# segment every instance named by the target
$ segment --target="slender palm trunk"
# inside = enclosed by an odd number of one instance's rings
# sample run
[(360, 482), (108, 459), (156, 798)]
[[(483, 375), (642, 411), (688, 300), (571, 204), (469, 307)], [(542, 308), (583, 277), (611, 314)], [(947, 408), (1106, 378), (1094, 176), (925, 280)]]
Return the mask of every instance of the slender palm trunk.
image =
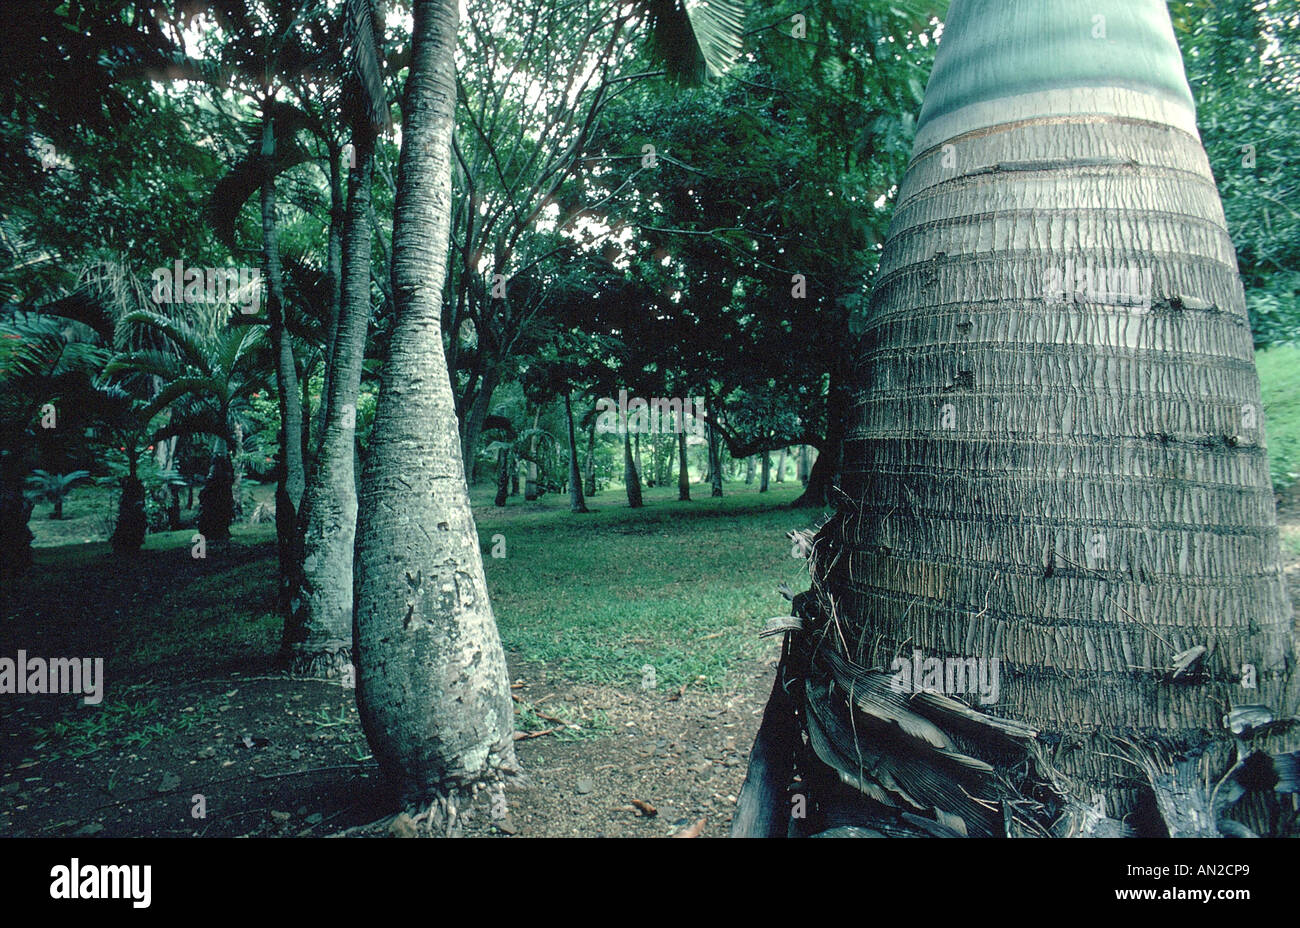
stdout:
[(503, 445), (498, 451), (497, 488), (494, 501), (495, 507), (505, 507), (508, 499), (510, 488), (510, 468), (511, 454), (510, 449)]
[(632, 450), (630, 429), (625, 426), (624, 431), (624, 479), (628, 501), (630, 508), (638, 508), (642, 506), (642, 494), (638, 470), (636, 466)]
[[(852, 385), (842, 484), (848, 500), (814, 545), (809, 630), (834, 614), (837, 633), (823, 637), (804, 678), (813, 742), (820, 760), (896, 807), (938, 808), (971, 835), (1003, 833), (1008, 788), (1044, 804), (1059, 833), (1091, 833), (1099, 810), (1116, 827), (1188, 835), (1218, 835), (1220, 819), (1234, 818), (1261, 832), (1295, 826), (1293, 797), (1273, 792), (1271, 774), (1239, 803), (1239, 785), (1219, 782), (1245, 750), (1296, 750), (1300, 728), (1249, 732), (1247, 749), (1224, 724), (1231, 706), (1259, 705), (1280, 719), (1298, 710), (1294, 623), (1278, 561), (1278, 540), (1250, 331), (1235, 259), (1165, 6), (1161, 0), (1073, 0), (1039, 5), (987, 0), (953, 0), (919, 123), (912, 161), (899, 190)], [(894, 659), (976, 661), (992, 669), (991, 691), (963, 697), (987, 714), (1018, 720), (1040, 733), (1020, 753), (998, 754), (992, 733), (960, 747), (1008, 773), (1025, 758), (1015, 786), (923, 750), (878, 703), (846, 704), (844, 691), (866, 692)], [(953, 714), (931, 737), (960, 737), (970, 724)], [(870, 771), (840, 748), (855, 738), (869, 746)], [(934, 704), (922, 698), (896, 706), (937, 717)]]
[(709, 475), (708, 479), (711, 485), (711, 497), (723, 497), (723, 475), (720, 457), (721, 457), (717, 432), (712, 423), (712, 413), (710, 409), (707, 430)]
[[(530, 440), (529, 453), (529, 459), (526, 463), (526, 478), (524, 495), (526, 501), (536, 501), (539, 496), (537, 481), (538, 477), (538, 469), (536, 461), (537, 443), (537, 437), (535, 433)], [(540, 410), (536, 410), (534, 418), (533, 429), (537, 430), (540, 417)]]
[(301, 514), (303, 521), (301, 572), (285, 626), (281, 657), (292, 673), (328, 677), (341, 673), (352, 664), (353, 562), (357, 506), (354, 445), (356, 413), (371, 305), (371, 259), (370, 192), (374, 162), (374, 135), (367, 124), (354, 127), (353, 140), (356, 168), (351, 171), (345, 221), (343, 267), (345, 276), (341, 311), (334, 342), (330, 394), (321, 402), (327, 411), (318, 455)]
[(263, 241), (263, 269), (268, 289), (268, 320), (277, 377), (281, 458), (275, 498), (279, 578), (278, 612), (287, 617), (291, 615), (300, 559), (300, 541), (298, 529), (298, 512), (305, 489), (305, 475), (302, 438), (304, 418), (299, 399), (299, 385), (290, 336), (286, 328), (283, 285), (278, 243), (278, 225), (275, 206), (275, 183), (270, 164), (272, 129), (269, 117), (264, 126), (264, 155), (267, 160), (261, 185), (261, 210)]
[(392, 281), (396, 315), (362, 481), (356, 545), (354, 648), (360, 716), (371, 748), (385, 773), (402, 785), (413, 800), (445, 797), (460, 788), (515, 767), (513, 711), (505, 660), (488, 598), (477, 532), (470, 507), (453, 398), (441, 340), (441, 300), (448, 248), (451, 190), (450, 142), (455, 101), (455, 52), (458, 9), (454, 0), (418, 0), (413, 5), (413, 47), (403, 107), (404, 118), (392, 247)]
[(585, 484), (584, 489), (587, 496), (595, 495), (596, 491), (595, 470), (595, 417), (588, 426), (588, 449), (585, 463), (584, 476)]
[(343, 297), (343, 242), (347, 212), (343, 190), (341, 152), (339, 148), (330, 148), (330, 223), (328, 233), (326, 257), (326, 270), (329, 286), (324, 351), (321, 402), (316, 414), (315, 430), (319, 441), (323, 443), (334, 368), (334, 358)]
[(575, 430), (570, 397), (567, 388), (564, 395), (568, 434), (569, 466), (568, 475), (570, 506), (570, 512), (583, 513), (588, 512), (585, 502), (579, 465)]
[(690, 501), (690, 481), (686, 432), (683, 428), (677, 435), (677, 443), (679, 463), (678, 478), (679, 501)]

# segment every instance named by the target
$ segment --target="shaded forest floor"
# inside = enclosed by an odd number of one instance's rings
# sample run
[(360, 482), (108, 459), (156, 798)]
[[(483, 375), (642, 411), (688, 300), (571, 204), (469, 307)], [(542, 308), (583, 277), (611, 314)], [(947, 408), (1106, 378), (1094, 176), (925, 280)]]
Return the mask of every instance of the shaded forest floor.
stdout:
[[(275, 567), (273, 527), (269, 524), (239, 526), (234, 543), (199, 560), (190, 557), (190, 531), (153, 534), (138, 558), (118, 559), (95, 536), (106, 504), (99, 489), (75, 492), (62, 524), (32, 517), (38, 541), (35, 566), (8, 595), (0, 630), (0, 656), (104, 657), (104, 702), (81, 707), (76, 696), (11, 695), (0, 704), (0, 836), (323, 836), (377, 819), (395, 810), (381, 788), (355, 710), (354, 693), (335, 682), (289, 679), (271, 670), (280, 626), (271, 613)], [(698, 486), (692, 503), (676, 503), (676, 488), (648, 490), (646, 509), (629, 511), (617, 487), (596, 496), (591, 515), (571, 516), (556, 496), (497, 510), (474, 493), (484, 557), (514, 686), (524, 781), (510, 786), (507, 831), (524, 836), (659, 836), (705, 819), (704, 835), (725, 835), (780, 647), (756, 637), (764, 619), (788, 609), (775, 586), (804, 587), (784, 532), (811, 524), (817, 514), (786, 509), (799, 486), (786, 484), (763, 496), (738, 484), (720, 501)], [(471, 821), (468, 833), (501, 834), (502, 829)]]

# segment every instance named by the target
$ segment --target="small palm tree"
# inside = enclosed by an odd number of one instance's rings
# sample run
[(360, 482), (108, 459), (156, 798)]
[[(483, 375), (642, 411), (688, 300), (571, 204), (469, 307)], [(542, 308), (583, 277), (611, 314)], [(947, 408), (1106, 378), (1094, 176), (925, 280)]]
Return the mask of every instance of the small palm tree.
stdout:
[(154, 443), (177, 435), (208, 436), (213, 439), (212, 463), (204, 489), (200, 493), (199, 531), (208, 540), (227, 540), (234, 513), (233, 495), (235, 479), (232, 451), (237, 445), (238, 410), (256, 390), (265, 389), (265, 335), (261, 327), (225, 323), (218, 314), (196, 320), (175, 319), (145, 310), (126, 315), (123, 323), (151, 330), (167, 342), (168, 350), (150, 349), (120, 353), (107, 367), (108, 374), (130, 372), (153, 375), (163, 385), (140, 411), (146, 422), (166, 412), (169, 419), (148, 438)]
[(65, 474), (56, 474), (37, 468), (27, 478), (29, 498), (35, 503), (53, 503), (53, 509), (49, 518), (55, 520), (62, 520), (64, 501), (73, 487), (77, 484), (89, 478), (90, 474), (85, 470), (78, 470)]

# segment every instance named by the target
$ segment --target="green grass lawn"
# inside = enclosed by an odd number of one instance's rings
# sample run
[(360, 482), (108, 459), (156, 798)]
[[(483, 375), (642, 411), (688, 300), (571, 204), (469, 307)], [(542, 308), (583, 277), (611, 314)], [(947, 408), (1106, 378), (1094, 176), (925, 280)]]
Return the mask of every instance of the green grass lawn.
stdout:
[(1273, 481), (1276, 489), (1281, 490), (1292, 485), (1300, 475), (1300, 346), (1276, 346), (1256, 353), (1256, 361), (1261, 383), (1267, 444)]
[[(767, 617), (788, 613), (789, 605), (775, 590), (783, 580), (797, 591), (807, 587), (804, 562), (793, 558), (786, 531), (811, 525), (821, 512), (785, 508), (801, 489), (797, 482), (776, 485), (766, 495), (740, 484), (730, 485), (720, 501), (708, 498), (708, 487), (694, 486), (692, 502), (678, 503), (676, 487), (646, 489), (644, 509), (629, 510), (621, 487), (608, 488), (588, 502), (594, 511), (583, 516), (567, 512), (567, 496), (549, 495), (530, 505), (515, 497), (504, 511), (492, 507), (489, 487), (473, 494), (489, 587), (504, 645), (528, 659), (554, 662), (571, 679), (640, 685), (643, 665), (653, 666), (658, 686), (677, 687), (684, 683), (725, 685), (737, 658), (756, 658), (771, 648), (756, 637)], [(504, 541), (504, 557), (492, 557), (494, 542)]]
[[(723, 499), (710, 499), (708, 486), (694, 485), (692, 502), (679, 503), (675, 486), (644, 490), (645, 508), (629, 510), (622, 486), (607, 488), (588, 502), (593, 511), (579, 516), (567, 511), (567, 495), (549, 494), (533, 504), (516, 495), (503, 510), (492, 506), (493, 487), (484, 483), (472, 495), (489, 588), (504, 644), (525, 660), (546, 662), (569, 680), (641, 685), (643, 665), (653, 666), (658, 688), (676, 688), (686, 683), (714, 688), (727, 686), (747, 661), (772, 652), (772, 643), (756, 637), (768, 617), (788, 613), (789, 605), (775, 590), (783, 580), (797, 591), (807, 588), (804, 561), (793, 558), (786, 532), (815, 524), (822, 512), (787, 508), (802, 487), (793, 480), (762, 494), (742, 483), (728, 484)], [(276, 565), (273, 522), (234, 525), (235, 552), (199, 562), (189, 557), (193, 529), (149, 534), (139, 558), (115, 560), (106, 541), (84, 542), (81, 529), (47, 520), (42, 506), (31, 520), (38, 547), (30, 582), (41, 591), (40, 603), (29, 598), (27, 608), (50, 616), (73, 609), (105, 629), (107, 652), (134, 676), (164, 673), (196, 655), (215, 665), (265, 662), (278, 646), (280, 623), (273, 613)], [(111, 509), (112, 494), (98, 486), (75, 489), (64, 507), (71, 521), (87, 531)]]

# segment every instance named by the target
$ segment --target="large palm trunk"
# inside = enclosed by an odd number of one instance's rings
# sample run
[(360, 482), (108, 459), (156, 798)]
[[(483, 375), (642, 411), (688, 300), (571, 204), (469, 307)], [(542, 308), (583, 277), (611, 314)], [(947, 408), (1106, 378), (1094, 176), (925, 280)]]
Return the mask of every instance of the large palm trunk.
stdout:
[(382, 769), (415, 799), (442, 795), (515, 766), (512, 709), (505, 661), (487, 592), (477, 532), (469, 503), (458, 428), (441, 338), (441, 300), (448, 245), (451, 188), (450, 143), (455, 95), (454, 53), (458, 10), (454, 0), (418, 0), (413, 9), (413, 48), (403, 107), (404, 118), (393, 235), (392, 279), (397, 318), (385, 366), (360, 494), (356, 550), (354, 647), (360, 715), (367, 738)]
[[(1241, 750), (1224, 717), (1237, 705), (1263, 705), (1278, 719), (1297, 712), (1293, 619), (1278, 564), (1278, 541), (1250, 332), (1235, 260), (1166, 8), (1162, 0), (953, 0), (919, 123), (912, 161), (900, 187), (853, 379), (842, 476), (847, 502), (817, 536), (800, 645), (805, 702), (817, 762), (849, 783), (879, 832), (905, 810), (939, 822), (925, 830), (975, 834), (1037, 832), (1017, 795), (1044, 804), (1038, 823), (1056, 821), (1056, 833), (1138, 832), (1211, 835), (1239, 829), (1215, 823), (1228, 816), (1263, 831), (1294, 824), (1293, 799), (1273, 793), (1271, 782), (1235, 806), (1237, 783), (1215, 789)], [(937, 658), (950, 668), (921, 684), (953, 695), (952, 658), (991, 668), (990, 690), (955, 692), (981, 711), (976, 722), (929, 696), (892, 703), (904, 664)], [(1246, 749), (1295, 750), (1296, 727), (1245, 732)], [(954, 753), (987, 760), (1006, 780), (954, 762)], [(1108, 275), (1100, 286), (1076, 285), (1075, 271), (1087, 267)], [(988, 715), (1017, 720), (1039, 734), (991, 726)]]
[(370, 308), (371, 257), (370, 192), (374, 161), (374, 139), (367, 123), (354, 128), (353, 141), (356, 167), (351, 171), (344, 232), (344, 284), (341, 309), (334, 340), (325, 423), (317, 459), (301, 513), (303, 520), (301, 574), (285, 627), (282, 658), (292, 673), (329, 677), (342, 673), (352, 662), (353, 563), (357, 505), (354, 451), (357, 401), (359, 393)]

